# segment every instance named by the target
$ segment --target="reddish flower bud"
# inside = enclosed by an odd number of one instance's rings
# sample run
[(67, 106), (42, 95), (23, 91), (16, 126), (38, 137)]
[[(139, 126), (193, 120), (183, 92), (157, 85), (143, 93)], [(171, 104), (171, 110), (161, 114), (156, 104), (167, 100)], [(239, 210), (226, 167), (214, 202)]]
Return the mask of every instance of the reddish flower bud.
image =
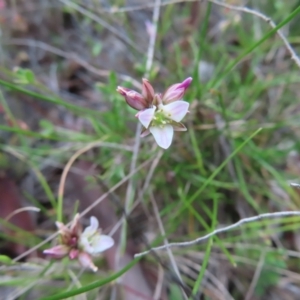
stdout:
[(142, 93), (143, 97), (147, 100), (148, 104), (151, 105), (153, 101), (155, 95), (154, 90), (152, 86), (148, 80), (147, 79), (143, 79), (142, 89)]
[(121, 87), (120, 86), (117, 88), (117, 92), (121, 94), (125, 99), (128, 105), (133, 108), (137, 110), (141, 110), (147, 108), (148, 108), (149, 105), (146, 99), (140, 94), (133, 90), (131, 90), (127, 88)]

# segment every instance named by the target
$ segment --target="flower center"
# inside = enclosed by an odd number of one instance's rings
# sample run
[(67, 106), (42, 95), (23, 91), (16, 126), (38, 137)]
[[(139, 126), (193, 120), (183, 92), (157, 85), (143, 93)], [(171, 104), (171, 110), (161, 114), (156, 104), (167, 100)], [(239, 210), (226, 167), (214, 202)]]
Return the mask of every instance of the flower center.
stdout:
[(164, 108), (158, 108), (155, 112), (154, 116), (151, 123), (151, 126), (160, 127), (162, 127), (166, 125), (167, 124), (171, 123), (171, 114), (167, 113), (162, 109)]

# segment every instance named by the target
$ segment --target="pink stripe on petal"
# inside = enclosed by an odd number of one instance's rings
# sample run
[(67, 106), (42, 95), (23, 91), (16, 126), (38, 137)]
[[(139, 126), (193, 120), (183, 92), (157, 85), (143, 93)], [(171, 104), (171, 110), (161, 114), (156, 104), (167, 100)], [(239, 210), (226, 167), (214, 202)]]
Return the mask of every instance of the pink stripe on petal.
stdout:
[(164, 95), (163, 99), (164, 103), (170, 103), (172, 102), (181, 100), (184, 95), (185, 91), (184, 88), (177, 88), (175, 89), (167, 92), (166, 95)]
[(138, 117), (140, 121), (145, 128), (148, 128), (154, 116), (154, 115), (156, 108), (157, 107), (153, 107), (153, 108), (146, 109), (138, 114)]
[(180, 83), (178, 87), (183, 88), (184, 88), (185, 91), (190, 85), (192, 81), (192, 77), (190, 77), (186, 78), (182, 83)]
[(184, 117), (187, 114), (189, 106), (189, 103), (185, 101), (178, 101), (165, 105), (163, 108), (163, 110), (167, 113), (168, 117), (176, 122), (180, 122)]
[(153, 135), (156, 142), (161, 148), (165, 149), (169, 148), (172, 142), (173, 136), (174, 131), (172, 126), (171, 125), (167, 125), (161, 128), (159, 127), (150, 127), (149, 129), (150, 131)]

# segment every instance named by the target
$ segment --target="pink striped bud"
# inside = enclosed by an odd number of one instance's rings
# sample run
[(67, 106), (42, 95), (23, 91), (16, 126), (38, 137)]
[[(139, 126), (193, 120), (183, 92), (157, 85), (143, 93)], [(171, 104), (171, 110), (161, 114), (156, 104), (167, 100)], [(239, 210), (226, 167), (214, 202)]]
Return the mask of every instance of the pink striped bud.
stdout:
[(183, 97), (187, 88), (190, 86), (192, 79), (193, 78), (189, 77), (182, 82), (183, 83), (178, 83), (171, 86), (166, 90), (162, 97), (163, 103), (166, 104), (170, 103), (175, 101), (182, 100)]
[(43, 253), (50, 256), (50, 257), (58, 259), (65, 257), (69, 252), (69, 248), (67, 246), (63, 245), (58, 245), (51, 248), (44, 250)]

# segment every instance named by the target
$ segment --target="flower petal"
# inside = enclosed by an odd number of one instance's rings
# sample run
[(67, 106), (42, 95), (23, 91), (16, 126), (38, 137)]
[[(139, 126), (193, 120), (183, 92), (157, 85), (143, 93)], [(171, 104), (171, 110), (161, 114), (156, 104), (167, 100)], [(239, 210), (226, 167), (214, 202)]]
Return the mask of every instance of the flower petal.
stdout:
[(140, 121), (145, 128), (148, 128), (154, 116), (154, 114), (156, 109), (155, 105), (154, 107), (147, 109), (146, 109), (138, 114), (138, 117)]
[(81, 249), (82, 249), (86, 252), (91, 254), (95, 251), (94, 250), (88, 237), (83, 235), (80, 238), (79, 244)]
[(92, 243), (93, 253), (90, 254), (98, 254), (110, 248), (114, 245), (114, 241), (112, 237), (105, 235), (100, 235), (98, 236), (93, 238)]
[(184, 101), (176, 101), (163, 106), (163, 110), (164, 110), (168, 117), (176, 122), (180, 122), (187, 113), (188, 112), (189, 104), (188, 102)]
[(98, 229), (99, 225), (99, 223), (96, 217), (92, 216), (90, 219), (90, 226), (86, 227), (82, 234), (82, 236), (86, 236), (88, 237), (96, 233)]
[(174, 131), (172, 126), (170, 125), (166, 125), (163, 127), (155, 127), (153, 126), (149, 128), (150, 131), (153, 135), (156, 142), (161, 148), (166, 149), (170, 147), (173, 137), (173, 135)]

